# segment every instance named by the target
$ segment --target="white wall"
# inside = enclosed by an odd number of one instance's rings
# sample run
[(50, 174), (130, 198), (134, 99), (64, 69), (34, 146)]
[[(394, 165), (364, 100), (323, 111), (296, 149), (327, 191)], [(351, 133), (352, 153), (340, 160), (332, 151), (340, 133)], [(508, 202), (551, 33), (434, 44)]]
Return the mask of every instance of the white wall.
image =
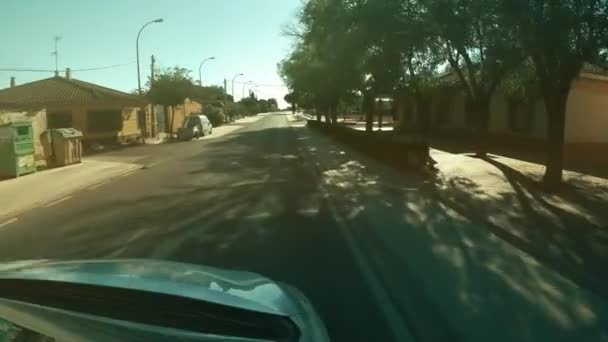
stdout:
[(565, 139), (567, 143), (608, 143), (608, 91), (599, 83), (596, 88), (590, 83), (599, 81), (587, 81), (583, 80), (574, 84), (568, 100), (567, 107)]

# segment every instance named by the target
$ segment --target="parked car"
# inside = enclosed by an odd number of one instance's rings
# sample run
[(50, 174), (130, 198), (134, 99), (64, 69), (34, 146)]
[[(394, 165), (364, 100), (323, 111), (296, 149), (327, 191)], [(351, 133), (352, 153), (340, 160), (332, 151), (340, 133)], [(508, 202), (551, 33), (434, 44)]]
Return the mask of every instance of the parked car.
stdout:
[(199, 138), (212, 133), (213, 126), (209, 120), (205, 115), (201, 114), (192, 114), (187, 117), (184, 121), (183, 127), (179, 128), (177, 133), (180, 140), (190, 140), (193, 138)]

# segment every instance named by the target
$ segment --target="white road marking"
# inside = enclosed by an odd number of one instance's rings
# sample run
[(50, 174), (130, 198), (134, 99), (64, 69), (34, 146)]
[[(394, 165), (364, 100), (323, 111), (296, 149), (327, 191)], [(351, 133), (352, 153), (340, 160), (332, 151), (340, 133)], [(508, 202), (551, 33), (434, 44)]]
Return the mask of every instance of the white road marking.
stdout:
[(50, 207), (57, 204), (67, 200), (73, 196), (69, 195), (54, 201), (43, 206), (46, 207)]
[[(402, 317), (393, 304), (388, 294), (377, 278), (355, 239), (350, 231), (343, 221), (337, 210), (331, 200), (327, 197), (327, 202), (330, 210), (334, 215), (340, 232), (344, 239), (359, 268), (364, 279), (375, 298), (379, 308), (396, 341), (414, 341), (409, 329), (399, 317)], [(327, 194), (327, 190), (323, 191)]]
[(10, 219), (2, 223), (0, 223), (0, 228), (10, 224), (18, 220), (18, 218), (16, 217), (11, 219)]
[(110, 180), (107, 180), (92, 186), (86, 189), (88, 190), (92, 190), (102, 186), (112, 181), (112, 179), (108, 179)]
[(134, 169), (136, 170), (129, 171), (118, 176), (119, 177), (125, 177), (130, 175), (140, 170), (138, 169)]

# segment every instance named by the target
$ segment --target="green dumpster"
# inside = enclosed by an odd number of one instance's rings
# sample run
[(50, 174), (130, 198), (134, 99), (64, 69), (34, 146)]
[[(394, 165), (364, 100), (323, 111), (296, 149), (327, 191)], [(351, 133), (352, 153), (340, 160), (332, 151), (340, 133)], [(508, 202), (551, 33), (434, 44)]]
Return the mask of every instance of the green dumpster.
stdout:
[(0, 125), (0, 176), (18, 177), (25, 174), (36, 172), (35, 154), (33, 134), (33, 128), (31, 122), (12, 122), (6, 124)]

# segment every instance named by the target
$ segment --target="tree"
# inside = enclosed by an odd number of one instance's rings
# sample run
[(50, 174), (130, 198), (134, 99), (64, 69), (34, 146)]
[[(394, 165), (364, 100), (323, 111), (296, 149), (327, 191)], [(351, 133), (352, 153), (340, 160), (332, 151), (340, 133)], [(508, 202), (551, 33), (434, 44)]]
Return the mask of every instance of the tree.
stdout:
[[(165, 109), (169, 106), (173, 107), (184, 103), (185, 99), (191, 96), (193, 85), (192, 80), (189, 75), (190, 70), (176, 66), (172, 68), (160, 69), (155, 72), (155, 78), (153, 82), (148, 82), (149, 89), (147, 93), (148, 97), (158, 104), (163, 105)], [(170, 132), (173, 133), (173, 128), (174, 114), (172, 110), (170, 126)]]
[(546, 169), (543, 181), (550, 187), (561, 183), (563, 170), (563, 149), (567, 99), (570, 92), (572, 81), (579, 75), (584, 63), (600, 64), (605, 62), (608, 32), (608, 2), (604, 0), (588, 0), (584, 1), (570, 0), (553, 1), (531, 0), (505, 0), (503, 9), (505, 17), (509, 19), (509, 24), (517, 28), (518, 38), (526, 54), (532, 60), (548, 116), (547, 135), (548, 144)]
[(223, 102), (224, 98), (224, 88), (219, 86), (205, 86), (193, 85), (191, 93), (191, 98), (198, 99), (204, 102)]
[(203, 114), (206, 115), (209, 120), (214, 127), (215, 127), (219, 126), (223, 124), (225, 120), (225, 115), (223, 109), (217, 106), (213, 105), (205, 105), (203, 109)]
[(295, 114), (297, 109), (297, 99), (295, 93), (291, 92), (284, 96), (284, 100), (291, 105), (292, 114)]
[[(365, 70), (370, 76), (367, 81), (367, 94), (373, 98), (377, 95), (391, 95), (395, 99), (405, 92), (415, 100), (419, 129), (423, 134), (429, 134), (430, 126), (430, 115), (431, 95), (437, 84), (437, 72), (440, 66), (445, 60), (437, 35), (427, 21), (429, 17), (421, 15), (423, 9), (420, 4), (412, 1), (394, 0), (386, 0), (380, 2), (372, 1), (365, 3), (359, 10), (359, 20), (360, 30), (366, 32), (364, 36), (369, 47)], [(367, 128), (371, 132), (372, 120), (368, 113)], [(376, 25), (381, 21), (384, 25)]]
[(490, 114), (490, 101), (498, 86), (508, 73), (513, 70), (524, 61), (525, 56), (517, 39), (515, 27), (509, 25), (501, 11), (504, 0), (478, 0), (460, 1), (438, 0), (422, 0), (419, 15), (423, 23), (432, 29), (429, 35), (437, 37), (442, 48), (444, 57), (459, 80), (469, 102), (470, 115), (474, 118), (478, 141), (477, 148), (477, 154), (482, 157), (486, 155), (487, 137)]
[(276, 99), (275, 98), (271, 98), (266, 101), (268, 101), (269, 111), (277, 111), (278, 109), (278, 103)]
[(349, 92), (359, 89), (363, 81), (363, 76), (359, 69), (362, 56), (360, 40), (357, 36), (357, 31), (352, 29), (352, 7), (348, 1), (338, 0), (310, 0), (305, 2), (298, 16), (301, 31), (288, 33), (297, 38), (296, 45), (291, 54), (279, 64), (279, 72), (292, 92), (296, 94), (299, 101), (305, 99), (313, 104), (318, 114), (324, 114), (326, 122), (335, 124), (337, 117), (337, 108), (342, 97), (347, 96)]

